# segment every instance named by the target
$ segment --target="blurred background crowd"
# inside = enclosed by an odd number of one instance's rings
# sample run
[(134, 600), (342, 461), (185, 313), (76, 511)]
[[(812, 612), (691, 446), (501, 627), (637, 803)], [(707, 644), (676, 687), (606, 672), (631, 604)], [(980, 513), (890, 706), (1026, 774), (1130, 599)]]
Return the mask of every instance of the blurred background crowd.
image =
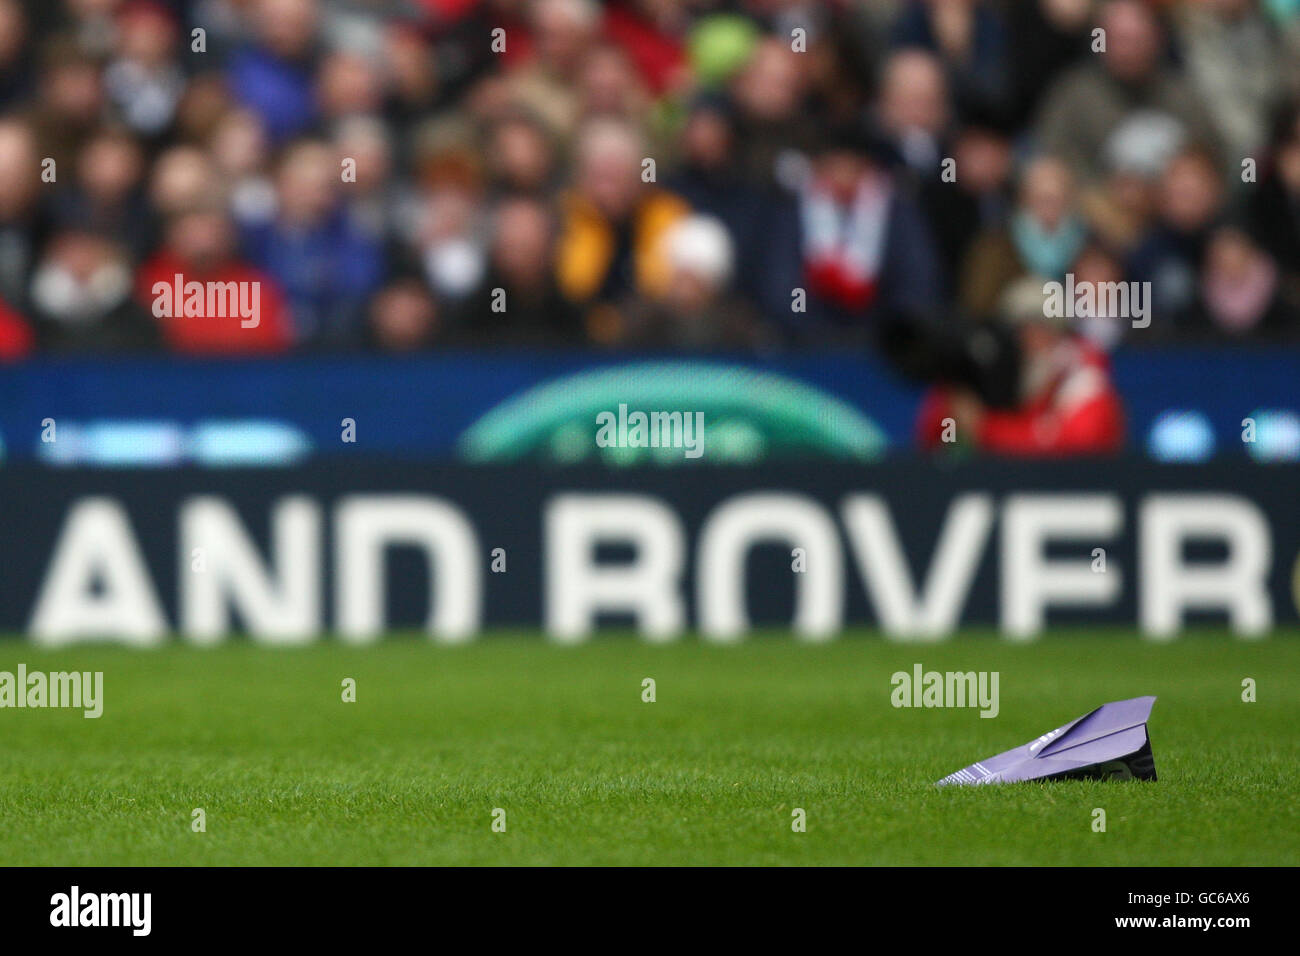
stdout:
[[(1143, 330), (1099, 307), (1052, 330), (1102, 353), (1121, 342), (1300, 340), (1300, 0), (822, 0), (62, 0), (39, 3), (0, 0), (0, 355), (138, 350), (231, 354), (525, 345), (684, 350), (874, 346), (881, 323), (902, 314), (949, 322), (1035, 319), (1023, 289), (1050, 280), (1151, 282), (1152, 326)], [(155, 315), (153, 285), (180, 273), (188, 281), (260, 281), (260, 323), (248, 329), (235, 317)]]

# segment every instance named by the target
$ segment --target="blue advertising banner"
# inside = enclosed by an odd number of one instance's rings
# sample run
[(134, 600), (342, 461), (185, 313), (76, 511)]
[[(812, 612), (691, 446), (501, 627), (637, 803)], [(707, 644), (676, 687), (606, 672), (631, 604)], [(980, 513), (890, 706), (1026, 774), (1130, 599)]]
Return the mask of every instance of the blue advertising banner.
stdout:
[[(381, 455), (421, 460), (504, 461), (526, 458), (563, 462), (602, 457), (612, 464), (636, 463), (636, 456), (596, 455), (589, 440), (595, 413), (623, 404), (701, 410), (716, 441), (709, 457), (743, 464), (766, 459), (836, 458), (862, 461), (911, 448), (922, 388), (905, 382), (873, 356), (848, 353), (787, 355), (777, 358), (676, 358), (578, 353), (448, 353), (416, 358), (356, 357), (213, 361), (176, 358), (102, 360), (46, 359), (0, 370), (0, 441), (7, 461), (157, 466), (186, 464), (249, 465), (287, 464), (315, 456)], [(1300, 459), (1300, 350), (1180, 349), (1121, 352), (1114, 357), (1114, 375), (1125, 405), (1130, 449), (1166, 460), (1202, 460), (1215, 455)], [(1260, 440), (1250, 448), (1241, 443), (1243, 418), (1258, 419)]]

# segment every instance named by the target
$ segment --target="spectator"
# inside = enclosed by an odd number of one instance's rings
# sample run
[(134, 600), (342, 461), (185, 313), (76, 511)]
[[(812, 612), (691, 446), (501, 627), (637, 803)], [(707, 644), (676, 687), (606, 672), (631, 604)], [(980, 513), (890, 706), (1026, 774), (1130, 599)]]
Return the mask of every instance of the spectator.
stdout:
[(950, 212), (938, 234), (944, 250), (946, 261), (954, 274), (958, 272), (962, 256), (982, 229), (1004, 224), (1011, 214), (1011, 185), (1013, 166), (1012, 145), (1004, 135), (990, 128), (971, 125), (961, 130), (953, 145), (954, 170), (961, 170), (954, 184), (939, 182), (949, 187), (947, 195)]
[(418, 201), (420, 209), (414, 225), (412, 240), (418, 265), (436, 296), (443, 301), (458, 302), (472, 295), (483, 280), (487, 267), (487, 212), (483, 205), (483, 173), (473, 131), (459, 122), (434, 124), (428, 131), (421, 149), (420, 176), (424, 188)]
[(84, 231), (69, 230), (59, 233), (52, 238), (33, 274), (30, 297), (36, 315), (38, 340), (43, 348), (52, 351), (75, 351), (106, 352), (152, 348), (158, 344), (158, 337), (145, 311), (133, 302), (131, 267), (125, 251), (103, 238)]
[(430, 44), (418, 28), (409, 23), (398, 21), (384, 33), (384, 60), (387, 70), (387, 83), (385, 89), (384, 119), (398, 130), (403, 130), (433, 110), (442, 91), (437, 61)]
[(769, 222), (762, 295), (769, 316), (783, 326), (787, 339), (798, 344), (814, 342), (866, 343), (883, 313), (932, 314), (940, 301), (942, 269), (924, 217), (882, 164), (883, 148), (856, 127), (838, 127), (823, 142), (795, 199)]
[[(1091, 306), (1086, 302), (1076, 302), (1075, 307), (1077, 315), (1075, 329), (1082, 339), (1105, 351), (1113, 350), (1131, 330), (1132, 316), (1122, 314), (1117, 298), (1094, 296)], [(1093, 240), (1082, 250), (1073, 267), (1076, 285), (1097, 289), (1112, 288), (1111, 284), (1126, 281), (1126, 275), (1121, 258), (1101, 243)], [(1149, 332), (1142, 330), (1137, 333), (1145, 337)], [(1159, 309), (1153, 308), (1152, 312), (1159, 316)]]
[(600, 8), (591, 0), (536, 0), (528, 6), (532, 56), (529, 61), (515, 68), (509, 77), (510, 99), (542, 119), (555, 136), (568, 140), (579, 123), (581, 106), (578, 91), (578, 79), (583, 65), (599, 40)]
[(1216, 145), (1216, 138), (1188, 82), (1164, 65), (1165, 35), (1155, 13), (1140, 0), (1108, 0), (1101, 13), (1101, 28), (1104, 32), (1105, 52), (1086, 61), (1061, 77), (1046, 98), (1039, 119), (1040, 145), (1044, 150), (1066, 158), (1085, 183), (1100, 181), (1105, 170), (1101, 161), (1111, 136), (1132, 114), (1165, 117), (1177, 124), (1186, 140)]
[[(234, 226), (217, 204), (210, 204), (176, 215), (167, 226), (163, 246), (140, 268), (136, 282), (136, 297), (143, 307), (150, 310), (159, 323), (164, 341), (172, 351), (190, 354), (276, 353), (285, 351), (291, 343), (291, 326), (281, 291), (271, 277), (237, 258)], [(178, 275), (182, 284), (201, 283), (205, 286), (204, 310), (185, 308), (178, 310), (170, 302), (158, 309), (160, 294), (172, 299), (172, 288)], [(255, 304), (256, 313), (249, 319), (228, 307), (209, 312), (206, 289), (214, 284), (225, 289), (234, 288), (242, 300)]]
[(617, 44), (634, 62), (645, 84), (657, 95), (682, 90), (690, 81), (681, 40), (689, 25), (689, 14), (684, 3), (657, 0), (633, 0), (624, 4), (611, 4), (606, 7), (604, 21), (605, 35)]
[(321, 347), (338, 347), (359, 342), (366, 302), (383, 280), (382, 244), (356, 224), (340, 197), (340, 165), (332, 150), (320, 141), (306, 140), (289, 147), (276, 172), (277, 212), (274, 220), (244, 228), (243, 244), (250, 262), (269, 273), (285, 291), (291, 311), (294, 343)]
[(370, 343), (376, 348), (386, 353), (411, 353), (426, 349), (436, 341), (441, 332), (441, 322), (437, 304), (422, 282), (413, 277), (402, 277), (388, 284), (375, 295), (368, 310)]
[(628, 55), (619, 47), (612, 45), (601, 45), (593, 48), (584, 60), (577, 77), (578, 109), (580, 118), (584, 120), (604, 116), (640, 124), (645, 120), (650, 106), (649, 94)]
[(383, 103), (383, 85), (376, 66), (364, 53), (348, 50), (338, 50), (330, 53), (321, 60), (317, 73), (315, 103), (320, 121), (327, 125), (351, 118), (377, 115)]
[(670, 273), (670, 281), (661, 296), (639, 303), (631, 309), (623, 344), (649, 348), (687, 350), (750, 349), (761, 343), (760, 329), (751, 310), (729, 291), (734, 269), (734, 252), (729, 234), (721, 222), (706, 216), (689, 216), (671, 227), (662, 238)]
[(36, 260), (48, 236), (51, 222), (48, 205), (43, 199), (40, 180), (34, 173), (40, 166), (34, 135), (28, 124), (15, 120), (0, 120), (0, 298), (21, 310), (27, 302), (29, 280)]
[(1191, 321), (1197, 308), (1197, 279), (1208, 237), (1220, 213), (1224, 199), (1219, 175), (1212, 158), (1202, 151), (1192, 149), (1179, 154), (1169, 165), (1156, 187), (1157, 197), (1156, 219), (1141, 242), (1128, 258), (1128, 274), (1135, 281), (1151, 283), (1153, 313), (1159, 320), (1152, 333), (1165, 336), (1177, 335), (1180, 325)]
[(31, 38), (27, 22), (21, 5), (15, 0), (0, 0), (0, 110), (9, 109), (31, 95), (34, 85), (35, 74), (29, 53)]
[(1247, 207), (1248, 219), (1253, 235), (1283, 271), (1280, 277), (1282, 298), (1292, 310), (1300, 309), (1300, 108), (1292, 107), (1281, 114), (1275, 126), (1271, 151), (1271, 162), (1266, 165), (1263, 181), (1251, 192)]
[(155, 239), (150, 223), (142, 184), (144, 157), (138, 141), (124, 131), (106, 128), (87, 141), (78, 158), (75, 184), (58, 196), (55, 203), (55, 215), (60, 224), (85, 228), (105, 236), (131, 251), (133, 259), (143, 255)]
[(883, 68), (878, 111), (882, 129), (904, 164), (920, 179), (925, 181), (938, 180), (941, 160), (948, 154), (947, 137), (950, 121), (949, 90), (941, 62), (935, 55), (918, 50), (905, 50), (890, 57)]
[(1300, 317), (1280, 295), (1279, 270), (1271, 258), (1255, 244), (1247, 232), (1233, 225), (1224, 225), (1214, 231), (1207, 241), (1205, 264), (1200, 283), (1201, 316), (1205, 332), (1220, 340), (1282, 340), (1295, 335)]
[(759, 42), (743, 68), (735, 75), (730, 85), (731, 99), (736, 104), (740, 127), (740, 168), (746, 177), (761, 185), (792, 185), (790, 162), (792, 152), (807, 149), (814, 143), (817, 126), (805, 108), (808, 78), (798, 54), (792, 51), (788, 42), (778, 37), (769, 37)]
[(1094, 0), (1021, 0), (1007, 5), (1009, 38), (1008, 48), (1015, 53), (1008, 57), (1013, 101), (1009, 118), (1011, 126), (1017, 129), (1027, 126), (1040, 107), (1044, 92), (1051, 88), (1058, 77), (1089, 55), (1092, 36)]
[(207, 146), (218, 175), (226, 187), (231, 212), (238, 223), (268, 220), (275, 212), (275, 188), (269, 173), (269, 146), (264, 128), (257, 114), (247, 109), (238, 108), (227, 111), (210, 134)]
[(964, 116), (986, 118), (1006, 116), (1010, 102), (1010, 88), (1007, 26), (995, 5), (985, 0), (910, 0), (895, 26), (894, 41), (897, 47), (921, 47), (937, 56), (955, 94), (957, 110)]
[[(557, 272), (560, 290), (569, 301), (584, 307), (616, 303), (633, 294), (652, 296), (664, 293), (670, 279), (660, 239), (667, 230), (690, 211), (682, 199), (641, 179), (644, 142), (634, 127), (614, 119), (594, 120), (580, 132), (577, 144), (577, 170), (574, 188), (564, 197), (557, 255)], [(598, 342), (615, 342), (621, 334), (612, 312), (600, 311), (601, 321), (588, 328), (589, 335)]]
[(151, 0), (131, 0), (118, 16), (116, 54), (105, 71), (105, 85), (107, 96), (127, 126), (145, 137), (153, 138), (163, 133), (171, 123), (185, 89), (185, 79), (175, 59), (178, 27), (170, 12), (162, 5)]
[(720, 93), (704, 93), (692, 102), (680, 137), (682, 156), (676, 172), (668, 177), (668, 185), (695, 210), (718, 219), (726, 228), (735, 251), (737, 284), (749, 294), (759, 286), (762, 251), (768, 236), (765, 219), (773, 199), (743, 175), (737, 164), (737, 133), (734, 111), (728, 99)]
[(456, 343), (473, 345), (532, 346), (582, 343), (584, 332), (580, 311), (562, 296), (557, 284), (555, 264), (555, 221), (548, 207), (534, 198), (520, 197), (505, 199), (494, 212), (487, 275), (477, 292), (467, 300), (454, 334)]
[[(1176, 8), (1176, 35), (1191, 83), (1227, 150), (1229, 170), (1235, 172), (1240, 157), (1257, 155), (1265, 145), (1269, 132), (1269, 120), (1282, 98), (1286, 81), (1281, 37), (1254, 0), (1198, 0)], [(1298, 67), (1291, 65), (1291, 72), (1294, 77)]]
[(236, 100), (258, 114), (272, 139), (281, 142), (305, 131), (315, 118), (316, 110), (312, 76), (318, 26), (318, 13), (315, 0), (252, 0), (251, 8), (255, 41), (230, 58), (228, 81)]
[(558, 184), (556, 145), (546, 126), (525, 110), (520, 109), (511, 111), (492, 124), (488, 132), (485, 152), (487, 159), (491, 184), (496, 192), (538, 195), (548, 192)]
[(175, 118), (168, 136), (161, 138), (167, 142), (174, 136), (178, 142), (199, 143), (208, 141), (219, 124), (229, 112), (238, 108), (231, 94), (223, 73), (216, 70), (207, 70), (193, 76), (188, 82), (177, 108)]
[[(953, 125), (948, 81), (941, 61), (934, 55), (916, 48), (895, 53), (884, 66), (877, 114), (880, 125), (907, 172), (907, 188), (915, 194), (937, 244), (946, 276), (957, 276), (965, 252), (982, 225), (1001, 221), (996, 197), (1009, 171), (1009, 146), (988, 129), (972, 126), (960, 131)], [(945, 161), (956, 163), (945, 169)]]
[(35, 343), (35, 335), (23, 316), (0, 299), (0, 362), (9, 362), (25, 358), (32, 353)]
[(1079, 211), (1073, 177), (1068, 166), (1056, 157), (1042, 156), (1028, 162), (1021, 177), (1017, 206), (1007, 226), (986, 230), (974, 243), (964, 264), (960, 286), (960, 301), (965, 311), (971, 315), (985, 317), (993, 315), (1007, 288), (1017, 279), (1031, 275), (1042, 281), (1062, 279), (1082, 249), (1087, 238), (1087, 227)]
[(164, 219), (172, 215), (201, 205), (217, 192), (222, 181), (208, 153), (196, 146), (177, 146), (161, 154), (154, 164), (152, 177), (148, 187), (150, 203), (155, 214)]
[(31, 125), (37, 137), (41, 157), (53, 159), (56, 169), (71, 170), (85, 141), (96, 132), (104, 116), (104, 94), (99, 62), (86, 54), (74, 43), (66, 38), (57, 38), (46, 45), (37, 105), (31, 114)]
[(374, 116), (362, 113), (350, 116), (338, 123), (334, 130), (333, 140), (337, 154), (350, 164), (344, 186), (353, 218), (366, 232), (388, 244), (397, 243), (410, 234), (414, 221), (411, 211), (417, 200), (413, 189), (393, 176), (393, 152), (387, 128)]
[(1125, 436), (1121, 403), (1110, 376), (1104, 352), (1068, 331), (1063, 320), (1048, 318), (1042, 284), (1037, 278), (1025, 278), (1009, 289), (1001, 307), (1004, 320), (1017, 329), (1021, 356), (1021, 404), (1008, 410), (986, 408), (975, 396), (961, 388), (942, 386), (930, 390), (918, 418), (918, 436), (922, 447), (935, 451), (949, 445), (951, 437), (989, 453), (1017, 457), (1049, 457), (1114, 454), (1120, 450)]

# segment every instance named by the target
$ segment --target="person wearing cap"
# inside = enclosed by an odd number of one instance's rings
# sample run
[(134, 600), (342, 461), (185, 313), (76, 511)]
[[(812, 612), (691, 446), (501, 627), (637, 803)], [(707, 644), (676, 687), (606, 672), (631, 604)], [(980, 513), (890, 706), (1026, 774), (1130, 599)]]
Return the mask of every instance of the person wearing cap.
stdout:
[(1067, 318), (1054, 316), (1047, 306), (1048, 294), (1041, 279), (1027, 278), (1013, 284), (1002, 299), (1001, 319), (1015, 329), (1020, 353), (1020, 404), (1012, 409), (989, 409), (967, 390), (947, 385), (936, 386), (925, 398), (918, 420), (918, 440), (928, 451), (949, 446), (971, 446), (982, 452), (1013, 457), (1049, 457), (1114, 454), (1121, 450), (1124, 442), (1124, 417), (1120, 399), (1111, 377), (1106, 353), (1072, 332)]

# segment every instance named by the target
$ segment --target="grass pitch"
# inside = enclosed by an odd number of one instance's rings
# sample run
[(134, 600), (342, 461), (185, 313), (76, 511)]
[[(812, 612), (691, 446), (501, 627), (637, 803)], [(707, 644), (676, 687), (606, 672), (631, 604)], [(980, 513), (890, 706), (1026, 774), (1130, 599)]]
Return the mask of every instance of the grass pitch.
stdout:
[[(0, 670), (103, 670), (105, 713), (96, 721), (65, 710), (0, 710), (0, 863), (10, 865), (451, 864), (1245, 864), (1300, 864), (1300, 634), (1253, 643), (1208, 633), (1156, 647), (1124, 632), (1054, 633), (1023, 647), (974, 633), (940, 645), (897, 645), (870, 634), (853, 634), (819, 647), (770, 634), (727, 648), (689, 640), (658, 647), (615, 634), (572, 649), (552, 646), (535, 634), (494, 634), (461, 648), (441, 648), (407, 634), (361, 649), (326, 641), (307, 648), (271, 651), (237, 640), (207, 651), (180, 644), (152, 652), (90, 647), (50, 653), (18, 641), (0, 641)], [(1018, 746), (1108, 700), (1158, 694), (1150, 726), (1158, 783), (1061, 783), (937, 789), (932, 781), (978, 759)], [(928, 670), (1000, 671), (1000, 715), (982, 720), (976, 710), (894, 709), (889, 675), (919, 662)], [(1240, 700), (1246, 676), (1258, 682), (1257, 703)], [(792, 832), (792, 809), (806, 810), (807, 832)], [(341, 682), (356, 679), (357, 702), (342, 702)], [(1096, 806), (1107, 812), (1107, 833), (1090, 829)], [(655, 678), (657, 701), (642, 702), (642, 680)], [(206, 833), (190, 829), (193, 809), (206, 811)], [(493, 808), (505, 809), (506, 832), (491, 830)]]

